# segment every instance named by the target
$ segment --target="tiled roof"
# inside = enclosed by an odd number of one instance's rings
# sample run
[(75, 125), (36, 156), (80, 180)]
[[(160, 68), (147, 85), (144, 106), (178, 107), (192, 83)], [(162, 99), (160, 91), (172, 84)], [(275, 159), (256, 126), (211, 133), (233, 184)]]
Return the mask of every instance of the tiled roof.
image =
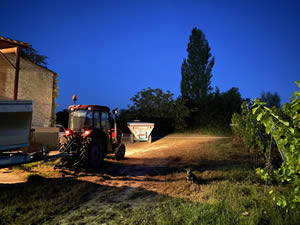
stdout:
[(5, 48), (15, 47), (18, 46), (24, 47), (28, 47), (31, 46), (27, 43), (22, 42), (20, 41), (14, 40), (7, 38), (3, 38), (5, 37), (0, 36), (0, 49)]

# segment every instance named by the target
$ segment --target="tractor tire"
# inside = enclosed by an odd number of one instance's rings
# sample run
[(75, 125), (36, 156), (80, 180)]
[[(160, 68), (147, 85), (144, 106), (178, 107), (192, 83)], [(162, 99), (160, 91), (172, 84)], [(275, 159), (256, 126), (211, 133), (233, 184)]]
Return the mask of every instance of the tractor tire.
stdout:
[(150, 134), (148, 137), (148, 143), (150, 143), (151, 145), (152, 141), (152, 136)]
[(92, 143), (89, 149), (89, 165), (91, 169), (96, 170), (100, 168), (103, 164), (105, 153), (105, 148), (104, 143), (96, 144), (97, 143)]
[(121, 160), (124, 159), (125, 155), (126, 149), (124, 144), (121, 144), (116, 150), (115, 157), (117, 160)]
[(134, 135), (132, 134), (130, 134), (130, 143), (134, 144), (132, 143), (134, 143)]
[(105, 145), (104, 141), (97, 142), (93, 141), (89, 136), (84, 142), (80, 150), (80, 161), (78, 164), (82, 169), (89, 170), (97, 170), (102, 166), (104, 159), (106, 148), (105, 150)]

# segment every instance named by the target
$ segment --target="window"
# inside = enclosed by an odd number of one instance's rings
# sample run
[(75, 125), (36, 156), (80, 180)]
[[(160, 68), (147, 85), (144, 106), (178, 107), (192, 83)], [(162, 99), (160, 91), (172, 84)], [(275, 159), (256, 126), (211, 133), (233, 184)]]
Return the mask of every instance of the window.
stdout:
[(110, 124), (108, 112), (102, 112), (101, 115), (101, 125), (104, 131), (108, 131), (110, 128)]
[(92, 128), (92, 111), (82, 110), (75, 110), (77, 111), (70, 112), (69, 128), (72, 130), (90, 129)]
[(100, 112), (99, 111), (95, 111), (94, 114), (94, 127), (100, 129), (101, 128), (100, 117)]

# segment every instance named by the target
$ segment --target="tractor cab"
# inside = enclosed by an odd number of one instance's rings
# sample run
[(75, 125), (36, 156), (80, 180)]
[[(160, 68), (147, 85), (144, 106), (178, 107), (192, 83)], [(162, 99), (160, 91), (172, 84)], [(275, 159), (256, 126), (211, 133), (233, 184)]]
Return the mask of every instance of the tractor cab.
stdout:
[(72, 105), (70, 106), (69, 107), (69, 124), (68, 128), (73, 132), (83, 132), (87, 130), (91, 130), (98, 129), (104, 131), (106, 134), (111, 128), (112, 124), (112, 120), (110, 112), (108, 107), (95, 105)]

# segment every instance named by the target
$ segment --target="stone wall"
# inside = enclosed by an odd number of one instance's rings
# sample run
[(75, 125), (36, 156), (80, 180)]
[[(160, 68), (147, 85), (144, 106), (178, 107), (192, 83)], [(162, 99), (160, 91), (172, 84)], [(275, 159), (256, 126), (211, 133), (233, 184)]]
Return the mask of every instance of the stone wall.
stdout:
[[(29, 60), (21, 58), (20, 61), (19, 82), (18, 93), (18, 99), (23, 100), (33, 100), (33, 114), (32, 125), (39, 127), (46, 127), (50, 126), (50, 122), (52, 109), (52, 98), (53, 84), (54, 74), (50, 71), (29, 61)], [(15, 70), (0, 54), (0, 99), (13, 99), (14, 93), (14, 86)], [(12, 62), (15, 64), (16, 58), (15, 54), (5, 54), (10, 60)]]

